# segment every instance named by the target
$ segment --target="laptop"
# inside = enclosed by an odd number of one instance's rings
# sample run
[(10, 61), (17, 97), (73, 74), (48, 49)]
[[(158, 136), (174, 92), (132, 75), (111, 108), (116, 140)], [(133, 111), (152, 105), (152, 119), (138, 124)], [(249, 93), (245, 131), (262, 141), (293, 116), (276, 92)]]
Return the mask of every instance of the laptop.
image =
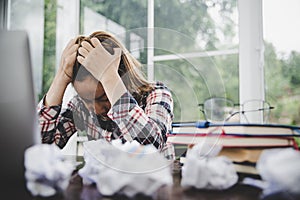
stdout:
[(14, 31), (0, 30), (0, 131), (1, 135), (0, 144), (1, 166), (0, 171), (1, 194), (8, 197), (21, 197), (20, 200), (30, 196), (25, 186), (24, 167), (24, 150), (29, 147), (37, 143), (39, 136), (37, 124), (36, 104), (33, 85), (33, 81), (31, 61), (28, 34), (24, 31)]

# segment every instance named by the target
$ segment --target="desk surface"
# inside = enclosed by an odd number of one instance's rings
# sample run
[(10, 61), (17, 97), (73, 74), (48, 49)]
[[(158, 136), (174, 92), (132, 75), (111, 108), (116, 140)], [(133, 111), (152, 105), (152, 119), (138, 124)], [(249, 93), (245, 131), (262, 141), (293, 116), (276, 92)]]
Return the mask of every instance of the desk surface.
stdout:
[[(260, 199), (261, 190), (250, 186), (242, 185), (237, 185), (228, 190), (222, 191), (213, 191), (201, 190), (193, 189), (185, 190), (180, 186), (180, 182), (181, 168), (178, 162), (175, 162), (173, 169), (173, 180), (174, 184), (171, 186), (167, 186), (160, 188), (158, 192), (151, 197), (144, 196), (140, 195), (135, 196), (133, 199), (157, 199), (180, 200), (184, 199), (191, 200), (200, 200), (204, 199), (211, 200), (209, 199), (216, 200), (226, 199), (245, 200), (251, 200)], [(62, 194), (47, 198), (46, 199), (51, 199), (84, 200), (90, 200), (103, 199), (107, 200), (114, 199), (130, 199), (125, 196), (120, 195), (111, 197), (103, 196), (99, 193), (95, 185), (88, 186), (82, 184), (82, 180), (78, 173), (74, 172), (69, 185), (67, 189)], [(44, 199), (46, 198), (34, 198), (37, 199)]]
[[(173, 178), (174, 184), (171, 186), (167, 186), (160, 188), (158, 192), (151, 197), (144, 196), (138, 195), (130, 199), (140, 200), (148, 199), (179, 200), (226, 200), (230, 199), (239, 200), (252, 200), (261, 199), (261, 190), (257, 188), (250, 186), (238, 184), (227, 190), (220, 191), (212, 190), (204, 190), (192, 189), (184, 190), (180, 185), (180, 180), (181, 168), (179, 164), (175, 162), (173, 170)], [(78, 173), (74, 172), (69, 185), (67, 189), (62, 194), (47, 198), (33, 198), (36, 199), (56, 199), (77, 200), (94, 200), (103, 199), (107, 200), (116, 199), (124, 200), (129, 199), (125, 196), (120, 195), (111, 197), (103, 196), (99, 193), (95, 185), (87, 186), (82, 184), (82, 180)], [(295, 197), (285, 193), (275, 194), (275, 195), (263, 198), (264, 200), (279, 199), (286, 199), (293, 200), (300, 199), (300, 196)]]

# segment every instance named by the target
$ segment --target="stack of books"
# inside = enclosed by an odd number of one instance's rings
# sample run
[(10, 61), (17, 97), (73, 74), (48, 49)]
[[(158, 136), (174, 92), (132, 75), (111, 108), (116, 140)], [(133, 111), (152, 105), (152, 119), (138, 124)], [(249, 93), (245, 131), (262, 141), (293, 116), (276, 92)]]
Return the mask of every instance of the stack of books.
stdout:
[[(273, 148), (291, 148), (298, 149), (298, 145), (295, 140), (295, 137), (300, 137), (300, 127), (286, 125), (272, 124), (236, 124), (231, 123), (221, 124), (212, 124), (208, 122), (192, 122), (188, 123), (173, 123), (173, 130), (168, 135), (167, 142), (174, 144), (176, 148), (186, 149), (194, 144), (203, 143), (208, 143), (212, 145), (222, 145), (222, 149), (219, 155), (226, 156), (232, 160), (238, 173), (258, 175), (255, 166), (263, 150)], [(184, 159), (182, 155), (180, 159), (183, 163)]]

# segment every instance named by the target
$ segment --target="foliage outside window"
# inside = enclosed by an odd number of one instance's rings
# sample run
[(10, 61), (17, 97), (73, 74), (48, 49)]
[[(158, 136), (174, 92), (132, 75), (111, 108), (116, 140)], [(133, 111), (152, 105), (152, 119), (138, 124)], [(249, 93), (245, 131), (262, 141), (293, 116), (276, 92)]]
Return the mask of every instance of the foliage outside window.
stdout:
[(40, 94), (39, 95), (39, 99), (41, 99), (43, 95), (47, 92), (53, 80), (55, 73), (55, 62), (56, 58), (55, 56), (56, 34), (56, 12), (57, 6), (56, 1), (50, 0), (45, 0), (44, 11), (45, 16), (44, 27), (44, 50), (43, 73), (42, 90)]

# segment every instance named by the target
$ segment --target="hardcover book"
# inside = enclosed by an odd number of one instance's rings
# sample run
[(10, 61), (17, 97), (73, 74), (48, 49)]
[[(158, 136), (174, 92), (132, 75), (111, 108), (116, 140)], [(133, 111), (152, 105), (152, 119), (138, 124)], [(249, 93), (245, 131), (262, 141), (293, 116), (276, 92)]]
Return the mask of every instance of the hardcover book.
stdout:
[(176, 144), (184, 144), (188, 145), (202, 143), (209, 143), (218, 145), (222, 145), (224, 147), (282, 147), (295, 146), (295, 141), (293, 138), (283, 137), (249, 137), (237, 136), (219, 135), (215, 135), (193, 134), (169, 134), (167, 139), (167, 143), (168, 142)]
[(218, 144), (224, 147), (289, 147), (297, 147), (294, 137), (300, 136), (299, 127), (285, 125), (269, 124), (233, 124), (229, 123), (225, 124), (211, 124), (207, 122), (203, 123), (197, 122), (192, 122), (190, 123), (173, 123), (173, 129), (168, 135), (167, 143), (168, 142), (175, 144), (187, 144), (187, 145), (200, 143), (207, 142), (214, 144)]
[(228, 135), (254, 136), (300, 136), (300, 127), (287, 125), (273, 124), (238, 124), (234, 123), (216, 124), (212, 124), (208, 122), (192, 122), (188, 123), (173, 123), (173, 128), (171, 133), (174, 134), (182, 133), (187, 134), (199, 134), (222, 133)]

